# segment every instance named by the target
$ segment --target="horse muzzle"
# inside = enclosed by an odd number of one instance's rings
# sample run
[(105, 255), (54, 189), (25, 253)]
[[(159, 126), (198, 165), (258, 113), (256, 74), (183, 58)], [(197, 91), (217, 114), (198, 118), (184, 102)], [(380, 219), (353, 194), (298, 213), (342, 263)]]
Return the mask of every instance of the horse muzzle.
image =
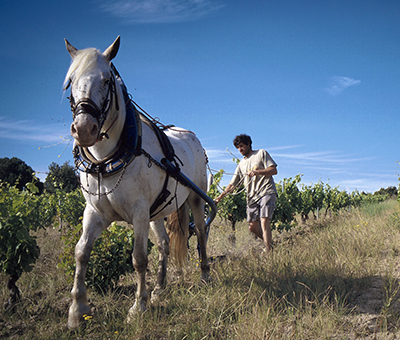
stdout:
[(85, 114), (81, 113), (81, 114), (77, 115), (71, 125), (71, 135), (75, 140), (77, 144), (82, 147), (89, 147), (94, 145), (98, 139), (100, 129), (98, 121), (93, 116), (89, 114)]

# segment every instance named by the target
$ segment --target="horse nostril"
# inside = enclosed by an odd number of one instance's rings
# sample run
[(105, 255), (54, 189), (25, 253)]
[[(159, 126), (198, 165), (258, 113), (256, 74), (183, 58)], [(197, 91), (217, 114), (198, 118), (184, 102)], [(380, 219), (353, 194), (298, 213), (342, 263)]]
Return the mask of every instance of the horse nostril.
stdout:
[(77, 132), (74, 124), (71, 124), (71, 134), (76, 134)]
[(92, 128), (91, 133), (93, 135), (97, 135), (98, 129), (97, 125), (95, 123)]

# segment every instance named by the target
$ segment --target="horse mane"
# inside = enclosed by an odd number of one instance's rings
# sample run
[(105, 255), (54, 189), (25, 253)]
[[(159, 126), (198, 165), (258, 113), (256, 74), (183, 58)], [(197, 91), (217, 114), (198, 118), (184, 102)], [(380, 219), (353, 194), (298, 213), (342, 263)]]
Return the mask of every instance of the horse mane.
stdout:
[(75, 79), (79, 79), (84, 73), (89, 72), (97, 67), (97, 63), (99, 56), (103, 56), (99, 49), (92, 48), (88, 48), (86, 49), (78, 50), (76, 56), (72, 59), (71, 64), (65, 78), (64, 83), (64, 88), (67, 86), (73, 76)]

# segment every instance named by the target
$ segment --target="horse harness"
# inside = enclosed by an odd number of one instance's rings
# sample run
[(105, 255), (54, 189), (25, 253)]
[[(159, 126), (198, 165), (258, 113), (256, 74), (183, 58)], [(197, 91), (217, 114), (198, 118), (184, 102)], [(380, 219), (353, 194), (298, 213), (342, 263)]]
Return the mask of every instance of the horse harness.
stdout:
[[(165, 171), (166, 175), (162, 190), (150, 208), (150, 217), (152, 218), (167, 207), (176, 198), (176, 194), (166, 202), (171, 193), (167, 188), (170, 176), (179, 181), (178, 175), (180, 171), (178, 161), (183, 165), (177, 155), (175, 154), (174, 149), (169, 139), (163, 130), (171, 126), (160, 127), (138, 110), (131, 99), (123, 82), (116, 68), (111, 64), (115, 77), (120, 80), (126, 106), (126, 117), (123, 131), (117, 145), (116, 151), (104, 159), (97, 161), (88, 149), (75, 145), (73, 149), (74, 162), (76, 169), (87, 174), (97, 175), (98, 183), (98, 192), (96, 193), (90, 191), (81, 184), (82, 190), (91, 195), (99, 197), (109, 195), (117, 188), (121, 181), (127, 167), (137, 156), (144, 155), (149, 159), (148, 167), (151, 167), (153, 163)], [(112, 93), (116, 95), (115, 84), (111, 81), (109, 85), (107, 99), (100, 110), (90, 98), (84, 98), (76, 103), (70, 98), (72, 112), (74, 119), (78, 114), (86, 112), (90, 114), (99, 120), (99, 124), (103, 124), (112, 99)], [(142, 122), (149, 126), (156, 135), (162, 148), (165, 157), (160, 162), (156, 160), (148, 153), (142, 149), (142, 133), (141, 124)], [(120, 172), (119, 178), (113, 188), (109, 191), (102, 193), (100, 191), (100, 186), (101, 178), (116, 174)], [(174, 162), (174, 168), (168, 167), (164, 165), (166, 159), (168, 163)], [(107, 132), (99, 134), (100, 141), (103, 137), (108, 138)], [(164, 204), (160, 210), (159, 207)]]

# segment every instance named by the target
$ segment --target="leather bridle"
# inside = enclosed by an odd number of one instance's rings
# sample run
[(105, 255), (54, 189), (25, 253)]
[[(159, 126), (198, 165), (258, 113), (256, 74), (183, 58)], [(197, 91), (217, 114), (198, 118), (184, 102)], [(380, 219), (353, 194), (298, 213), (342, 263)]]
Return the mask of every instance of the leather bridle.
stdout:
[[(106, 119), (114, 98), (117, 112), (119, 110), (119, 106), (118, 102), (116, 86), (115, 79), (113, 72), (111, 72), (111, 76), (108, 83), (108, 88), (106, 97), (101, 106), (101, 108), (90, 98), (85, 97), (80, 99), (76, 102), (72, 94), (72, 88), (71, 90), (71, 94), (68, 98), (70, 102), (73, 120), (75, 120), (78, 115), (83, 114), (89, 114), (97, 120), (99, 124), (99, 131), (98, 140), (100, 140), (104, 137), (109, 138), (106, 132), (101, 133), (102, 128)], [(67, 89), (71, 84), (72, 82), (71, 79), (66, 88)]]

